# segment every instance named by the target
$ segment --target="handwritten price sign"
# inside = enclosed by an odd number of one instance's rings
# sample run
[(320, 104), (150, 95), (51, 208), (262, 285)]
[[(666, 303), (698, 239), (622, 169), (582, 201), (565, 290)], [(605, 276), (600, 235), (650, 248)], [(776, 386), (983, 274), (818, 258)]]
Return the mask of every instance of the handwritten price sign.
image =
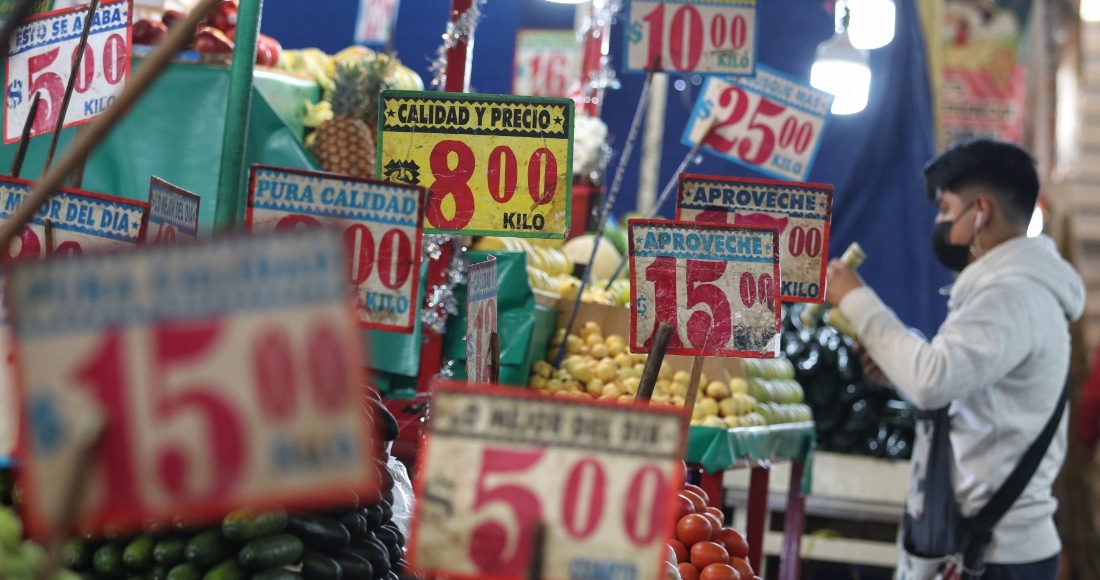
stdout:
[(557, 30), (525, 29), (517, 32), (513, 71), (512, 93), (518, 95), (557, 97), (567, 96), (571, 84), (576, 75), (576, 61), (578, 54), (576, 34), (573, 30)]
[(223, 238), (202, 244), (163, 245), (133, 253), (15, 264), (9, 273), (24, 408), (26, 415), (26, 505), (32, 529), (44, 534), (63, 508), (64, 491), (77, 455), (86, 451), (76, 427), (92, 409), (106, 416), (86, 499), (78, 511), (79, 528), (89, 531), (135, 526), (147, 521), (169, 521), (178, 513), (209, 521), (240, 505), (275, 504), (316, 508), (354, 493), (377, 494), (377, 475), (371, 467), (375, 446), (362, 400), (358, 336), (349, 312), (340, 238), (335, 232), (317, 230), (269, 236)]
[(472, 389), (464, 384), (438, 382), (433, 395), (433, 414), (418, 468), (416, 509), (409, 559), (416, 570), (459, 578), (522, 579), (532, 554), (533, 535), (537, 524), (545, 524), (544, 577), (548, 580), (579, 578), (656, 579), (663, 573), (667, 542), (673, 523), (672, 498), (681, 484), (682, 418), (676, 411), (557, 398), (549, 399), (510, 389)]
[(249, 204), (246, 216), (246, 230), (253, 232), (279, 231), (324, 226), (333, 227), (342, 232), (347, 259), (346, 277), (353, 289), (358, 320), (360, 327), (411, 333), (417, 306), (416, 295), (418, 287), (424, 192), (421, 188), (323, 173), (259, 166), (253, 166), (251, 171)]
[(760, 65), (754, 77), (732, 78), (708, 77), (696, 104), (682, 140), (685, 145), (693, 146), (704, 137), (712, 122), (715, 128), (703, 147), (723, 158), (781, 179), (804, 180), (812, 167), (830, 112), (833, 96)]
[(648, 352), (659, 322), (667, 322), (675, 328), (667, 353), (676, 355), (771, 358), (778, 355), (780, 311), (777, 289), (780, 274), (778, 260), (778, 231), (773, 227), (716, 225), (664, 220), (629, 220), (628, 225), (632, 307), (631, 312), (630, 347), (632, 352)]
[(570, 225), (572, 171), (573, 103), (570, 99), (407, 91), (385, 91), (380, 100), (378, 146), (380, 153), (379, 174), (386, 180), (427, 186), (428, 194), (424, 217), (426, 230), (475, 235), (503, 235), (511, 237), (563, 238)]
[[(84, 5), (55, 11), (30, 18), (16, 29), (9, 47), (7, 63), (7, 104), (4, 119), (4, 143), (19, 141), (35, 93), (42, 93), (40, 105), (32, 126), (31, 137), (53, 131), (58, 118), (79, 40), (88, 15), (88, 7)], [(74, 92), (66, 113), (64, 128), (90, 122), (110, 105), (121, 92), (130, 75), (131, 33), (131, 0), (103, 2), (96, 11), (74, 88)]]
[(681, 174), (679, 178), (679, 193), (676, 219), (695, 222), (773, 227), (778, 229), (780, 237), (779, 254), (781, 276), (780, 295), (784, 301), (823, 303), (828, 249), (833, 188), (828, 185), (700, 175)]
[(174, 243), (178, 239), (184, 241), (193, 241), (197, 239), (200, 198), (196, 195), (166, 182), (156, 177), (151, 177), (149, 197), (149, 221), (150, 236), (153, 236), (153, 243)]
[(628, 4), (628, 27), (625, 35), (628, 72), (647, 72), (658, 58), (660, 70), (737, 75), (752, 75), (756, 64), (756, 0), (631, 0)]
[(497, 331), (497, 265), (494, 257), (490, 255), (487, 261), (469, 266), (468, 273), (467, 321), (466, 342), (467, 382), (478, 384), (486, 384), (491, 381), (489, 344), (491, 335)]

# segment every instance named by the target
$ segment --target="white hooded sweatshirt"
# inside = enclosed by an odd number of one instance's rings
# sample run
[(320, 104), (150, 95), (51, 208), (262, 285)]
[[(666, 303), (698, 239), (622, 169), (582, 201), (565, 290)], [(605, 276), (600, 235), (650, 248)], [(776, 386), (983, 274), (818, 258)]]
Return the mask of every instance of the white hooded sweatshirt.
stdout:
[[(1018, 236), (1000, 244), (966, 267), (951, 288), (947, 318), (930, 342), (902, 324), (869, 287), (848, 293), (838, 307), (852, 324), (867, 352), (904, 397), (923, 409), (935, 409), (950, 404), (954, 489), (963, 515), (974, 515), (1003, 483), (1054, 412), (1068, 372), (1070, 340), (1067, 322), (1081, 317), (1086, 293), (1079, 274), (1059, 255), (1051, 238)], [(985, 562), (1003, 564), (1039, 561), (1057, 554), (1062, 547), (1052, 517), (1058, 506), (1050, 490), (1066, 455), (1067, 422), (1064, 418), (1037, 471), (1018, 500), (996, 526)]]

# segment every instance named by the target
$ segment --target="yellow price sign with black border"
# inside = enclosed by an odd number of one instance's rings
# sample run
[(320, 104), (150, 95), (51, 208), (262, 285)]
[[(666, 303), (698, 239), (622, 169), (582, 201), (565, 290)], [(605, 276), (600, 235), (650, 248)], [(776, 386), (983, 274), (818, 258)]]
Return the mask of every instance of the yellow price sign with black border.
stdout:
[(425, 231), (515, 237), (563, 238), (570, 227), (574, 104), (570, 99), (413, 91), (384, 91), (380, 100), (378, 134), (378, 175), (383, 179), (424, 186), (429, 190), (425, 210)]

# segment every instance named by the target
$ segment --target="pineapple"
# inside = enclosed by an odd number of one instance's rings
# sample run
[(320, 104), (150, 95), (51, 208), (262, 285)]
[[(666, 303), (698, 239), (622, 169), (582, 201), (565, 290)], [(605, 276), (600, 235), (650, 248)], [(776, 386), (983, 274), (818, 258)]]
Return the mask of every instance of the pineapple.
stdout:
[(377, 83), (372, 79), (370, 64), (362, 61), (354, 61), (338, 65), (327, 100), (331, 104), (332, 118), (320, 124), (313, 135), (313, 153), (322, 167), (327, 171), (358, 177), (375, 177), (376, 147), (373, 129), (364, 119), (372, 103), (377, 107), (377, 94), (371, 94), (378, 88), (371, 88)]

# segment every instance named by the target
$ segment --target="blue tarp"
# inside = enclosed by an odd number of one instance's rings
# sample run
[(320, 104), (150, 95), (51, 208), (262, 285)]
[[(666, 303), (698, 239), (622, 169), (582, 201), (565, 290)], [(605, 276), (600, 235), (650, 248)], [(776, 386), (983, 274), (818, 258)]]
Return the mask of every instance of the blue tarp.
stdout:
[[(831, 253), (837, 257), (853, 239), (861, 243), (869, 256), (860, 272), (902, 319), (931, 337), (946, 313), (946, 299), (936, 291), (950, 282), (950, 274), (933, 260), (929, 240), (934, 209), (925, 201), (920, 168), (933, 155), (934, 141), (930, 91), (917, 12), (913, 0), (898, 0), (897, 31), (893, 43), (870, 53), (873, 76), (869, 106), (862, 113), (831, 119), (809, 180), (835, 185), (835, 197)], [(484, 18), (476, 36), (471, 86), (478, 92), (510, 93), (515, 31), (520, 28), (570, 28), (573, 23), (573, 7), (540, 0), (489, 1), (484, 8)], [(758, 4), (758, 61), (800, 79), (808, 79), (816, 45), (832, 35), (833, 19), (820, 2), (796, 0), (769, 0)], [(266, 0), (262, 30), (280, 40), (288, 49), (315, 45), (332, 53), (351, 43), (358, 0)], [(398, 19), (396, 46), (400, 59), (427, 79), (449, 12), (450, 0), (403, 0)], [(660, 179), (663, 186), (688, 150), (678, 142), (699, 89), (690, 76), (673, 75), (669, 81), (684, 80), (685, 91), (670, 90)], [(618, 150), (626, 136), (644, 77), (619, 73), (623, 89), (608, 92), (603, 114)], [(627, 169), (616, 209), (619, 216), (635, 207), (639, 163), (635, 158)], [(691, 168), (694, 172), (759, 177), (765, 177), (735, 164), (706, 156), (704, 162)], [(623, 24), (621, 17), (611, 33), (612, 59), (616, 66), (621, 65)], [(670, 203), (662, 213), (670, 217), (673, 210)]]

